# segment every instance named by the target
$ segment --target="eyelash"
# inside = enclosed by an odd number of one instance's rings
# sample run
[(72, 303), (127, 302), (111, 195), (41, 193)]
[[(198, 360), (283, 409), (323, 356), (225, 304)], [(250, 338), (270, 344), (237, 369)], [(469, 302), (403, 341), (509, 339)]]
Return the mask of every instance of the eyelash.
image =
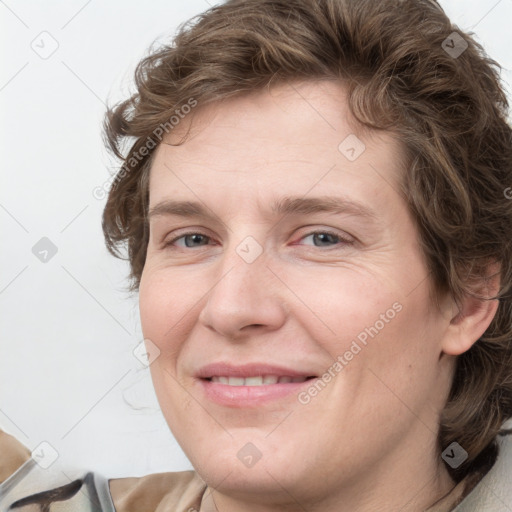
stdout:
[[(352, 245), (355, 241), (345, 238), (339, 234), (328, 230), (317, 230), (308, 233), (301, 237), (300, 240), (315, 235), (324, 234), (332, 236), (338, 240), (339, 244), (348, 245)], [(184, 233), (172, 239), (164, 244), (164, 248), (171, 247), (179, 240), (188, 236), (196, 235), (200, 235), (210, 240), (213, 238), (201, 232), (195, 231), (191, 231), (193, 232)], [(184, 247), (181, 249), (193, 249), (193, 247)], [(310, 247), (320, 248), (323, 246), (314, 246), (314, 245)], [(326, 248), (336, 248), (336, 245), (332, 246)], [(202, 247), (201, 245), (196, 247)]]

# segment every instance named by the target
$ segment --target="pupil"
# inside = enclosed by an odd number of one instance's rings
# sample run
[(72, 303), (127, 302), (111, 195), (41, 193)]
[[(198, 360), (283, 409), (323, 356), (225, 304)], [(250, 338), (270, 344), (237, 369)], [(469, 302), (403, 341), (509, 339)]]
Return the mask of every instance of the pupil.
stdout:
[[(187, 248), (188, 247), (190, 247), (194, 245), (199, 245), (194, 243), (196, 242), (201, 242), (201, 240), (203, 237), (203, 235), (197, 234), (193, 235), (187, 235), (189, 236), (185, 239)], [(188, 241), (192, 241), (191, 242), (189, 245)]]
[(315, 241), (319, 241), (321, 246), (322, 244), (323, 243), (331, 243), (335, 242), (334, 237), (334, 236), (328, 233), (321, 233), (313, 235), (315, 236)]

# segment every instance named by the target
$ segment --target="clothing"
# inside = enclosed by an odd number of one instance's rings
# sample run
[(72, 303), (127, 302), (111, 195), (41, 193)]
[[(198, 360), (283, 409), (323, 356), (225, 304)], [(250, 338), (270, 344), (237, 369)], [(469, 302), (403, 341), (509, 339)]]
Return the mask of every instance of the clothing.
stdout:
[[(155, 474), (138, 478), (106, 479), (96, 473), (88, 472), (75, 476), (65, 472), (41, 468), (31, 457), (30, 452), (13, 437), (0, 430), (0, 508), (1, 512), (217, 512), (207, 485), (194, 471), (189, 471)], [(463, 481), (452, 490), (449, 495), (426, 512), (512, 512), (512, 435), (501, 439), (501, 450), (497, 462), (468, 495), (464, 497), (467, 481)]]

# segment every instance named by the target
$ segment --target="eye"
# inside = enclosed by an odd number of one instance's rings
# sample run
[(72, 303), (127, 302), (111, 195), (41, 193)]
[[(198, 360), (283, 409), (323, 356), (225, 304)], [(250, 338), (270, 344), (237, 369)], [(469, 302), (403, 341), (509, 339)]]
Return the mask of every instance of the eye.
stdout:
[[(318, 247), (331, 247), (342, 244), (345, 245), (349, 245), (353, 243), (353, 241), (338, 234), (328, 231), (316, 231), (311, 233), (310, 233), (300, 239), (304, 241), (310, 239), (313, 246)], [(310, 245), (312, 244), (299, 244), (302, 245)]]
[[(354, 241), (337, 233), (323, 230), (319, 230), (307, 234), (299, 239), (302, 242), (309, 240), (309, 242), (303, 243), (296, 243), (292, 245), (302, 245), (328, 248), (343, 245), (352, 245)], [(212, 238), (200, 232), (189, 232), (178, 236), (170, 240), (163, 245), (166, 247), (175, 247), (185, 249), (206, 246), (212, 243)]]
[[(211, 238), (201, 233), (197, 232), (192, 232), (190, 233), (186, 233), (174, 238), (171, 240), (165, 243), (165, 246), (175, 246), (187, 248), (200, 247), (208, 244)], [(183, 243), (177, 243), (181, 241)]]

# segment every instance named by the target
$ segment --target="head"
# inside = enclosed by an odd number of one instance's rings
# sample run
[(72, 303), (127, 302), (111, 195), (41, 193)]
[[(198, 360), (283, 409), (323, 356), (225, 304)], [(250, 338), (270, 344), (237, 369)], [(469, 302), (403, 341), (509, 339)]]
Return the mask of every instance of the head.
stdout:
[[(435, 2), (427, 0), (235, 0), (214, 8), (181, 29), (173, 43), (156, 49), (137, 66), (135, 95), (110, 109), (106, 119), (107, 142), (122, 164), (108, 197), (102, 222), (108, 249), (118, 257), (125, 246), (131, 268), (132, 289), (139, 292), (143, 334), (161, 353), (151, 366), (156, 393), (171, 430), (202, 477), (232, 496), (266, 491), (270, 499), (286, 501), (280, 487), (312, 503), (331, 491), (369, 484), (362, 475), (382, 483), (391, 466), (413, 475), (425, 464), (429, 475), (445, 473), (455, 481), (492, 463), (496, 453), (495, 440), (505, 420), (512, 416), (512, 204), (504, 192), (512, 183), (512, 136), (506, 117), (508, 105), (499, 81), (498, 66), (470, 36), (455, 28)], [(209, 378), (223, 372), (210, 363), (266, 363), (297, 371), (298, 381), (281, 398), (241, 401), (216, 390)], [(440, 453), (455, 441), (468, 454), (463, 463), (445, 466)], [(454, 50), (445, 41), (459, 31)], [(245, 455), (258, 463), (243, 465)], [(413, 455), (404, 462), (403, 451)]]

